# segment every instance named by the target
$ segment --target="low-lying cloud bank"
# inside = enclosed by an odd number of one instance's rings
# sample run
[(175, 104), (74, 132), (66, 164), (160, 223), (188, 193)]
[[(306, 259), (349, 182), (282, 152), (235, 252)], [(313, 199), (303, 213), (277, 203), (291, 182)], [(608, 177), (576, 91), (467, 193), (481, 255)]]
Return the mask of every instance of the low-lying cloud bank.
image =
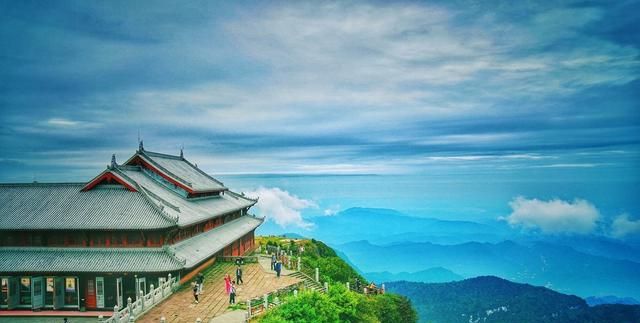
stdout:
[[(526, 230), (539, 231), (545, 234), (589, 234), (599, 232), (614, 238), (622, 239), (636, 236), (640, 237), (640, 219), (635, 220), (625, 213), (614, 218), (611, 222), (605, 221), (599, 210), (589, 201), (582, 199), (576, 199), (569, 201), (559, 199), (543, 200), (518, 196), (508, 203), (513, 211), (507, 216), (499, 219), (506, 221), (513, 227), (519, 227)], [(301, 198), (277, 187), (260, 187), (252, 191), (246, 192), (247, 196), (254, 198), (259, 197), (259, 200), (255, 207), (258, 215), (263, 216), (284, 228), (292, 226), (310, 230), (315, 224), (305, 220), (301, 214), (304, 209), (320, 207), (313, 201)], [(335, 216), (340, 210), (340, 205), (333, 205), (323, 210), (324, 216)]]
[(640, 220), (631, 220), (628, 214), (619, 215), (609, 224), (604, 224), (601, 213), (593, 204), (586, 200), (580, 199), (569, 201), (554, 199), (546, 201), (537, 199), (529, 199), (520, 196), (513, 199), (509, 204), (512, 209), (511, 214), (500, 219), (507, 221), (513, 227), (519, 227), (529, 230), (537, 230), (546, 234), (589, 234), (599, 231), (615, 238), (624, 238), (635, 235), (640, 235)]
[(259, 197), (259, 200), (255, 207), (259, 215), (264, 216), (268, 219), (273, 221), (281, 227), (296, 226), (301, 228), (308, 229), (312, 227), (313, 223), (308, 222), (303, 219), (300, 211), (307, 208), (318, 208), (317, 204), (312, 201), (300, 198), (286, 191), (276, 187), (274, 188), (259, 187), (257, 190), (244, 193), (248, 196), (254, 198)]

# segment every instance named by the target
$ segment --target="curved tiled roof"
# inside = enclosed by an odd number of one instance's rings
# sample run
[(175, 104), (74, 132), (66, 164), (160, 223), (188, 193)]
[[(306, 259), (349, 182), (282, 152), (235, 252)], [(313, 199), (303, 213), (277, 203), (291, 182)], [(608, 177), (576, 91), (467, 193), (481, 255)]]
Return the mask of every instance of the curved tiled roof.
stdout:
[(223, 184), (199, 169), (182, 157), (164, 154), (142, 150), (137, 153), (156, 167), (175, 180), (185, 184), (194, 191), (198, 192), (221, 191), (228, 190)]
[(149, 152), (141, 150), (128, 160), (127, 164), (138, 156), (146, 158), (161, 169), (172, 176), (181, 176), (181, 182), (193, 181), (194, 188), (222, 190), (219, 195), (191, 198), (178, 194), (183, 191), (173, 188), (174, 185), (154, 177), (155, 174), (139, 166), (117, 165), (114, 157), (110, 166), (87, 184), (79, 183), (48, 183), (0, 184), (0, 230), (39, 230), (76, 229), (95, 230), (106, 229), (129, 230), (145, 230), (187, 226), (253, 206), (257, 201), (228, 191), (222, 184), (195, 167), (181, 157)]
[(123, 173), (137, 184), (147, 190), (142, 190), (149, 195), (150, 199), (160, 205), (165, 206), (162, 211), (173, 217), (177, 217), (177, 226), (186, 226), (242, 209), (254, 205), (256, 201), (238, 195), (228, 191), (221, 195), (197, 199), (187, 199), (169, 190), (142, 171), (133, 167), (122, 167), (118, 170)]
[(57, 248), (35, 247), (0, 247), (0, 272), (42, 272), (42, 273), (75, 271), (80, 272), (163, 272), (179, 270), (184, 267), (184, 261), (179, 260), (162, 248)]
[(119, 229), (123, 230), (132, 229), (155, 229), (175, 226), (175, 223), (171, 221), (157, 209), (139, 192), (131, 192), (119, 185), (99, 185), (88, 191), (81, 191), (84, 183), (46, 184), (32, 183), (30, 184), (0, 184), (0, 229), (18, 230), (57, 229)]

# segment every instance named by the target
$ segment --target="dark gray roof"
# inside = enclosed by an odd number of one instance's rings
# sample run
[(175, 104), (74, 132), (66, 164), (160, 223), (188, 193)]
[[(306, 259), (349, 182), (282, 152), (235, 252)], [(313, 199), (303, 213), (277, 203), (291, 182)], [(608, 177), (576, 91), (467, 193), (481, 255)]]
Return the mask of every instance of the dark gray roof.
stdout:
[(160, 248), (59, 248), (15, 247), (0, 247), (0, 272), (82, 272), (163, 272), (179, 270), (184, 267), (184, 261), (179, 260), (164, 249)]
[(100, 185), (87, 192), (81, 191), (84, 183), (49, 184), (31, 183), (29, 184), (0, 184), (0, 229), (115, 229), (149, 229), (170, 227), (176, 225), (157, 209), (141, 194), (137, 192), (131, 192), (119, 185)]
[(102, 175), (113, 175), (125, 182), (134, 191), (130, 191), (118, 184), (100, 184), (95, 186), (81, 183), (47, 184), (34, 183), (22, 184), (0, 184), (0, 230), (77, 229), (97, 230), (101, 229), (140, 230), (159, 229), (176, 226), (180, 227), (187, 226), (249, 207), (258, 202), (227, 190), (221, 184), (191, 165), (180, 157), (142, 151), (137, 153), (130, 160), (139, 155), (153, 158), (154, 162), (162, 164), (173, 171), (192, 179), (199, 178), (196, 182), (201, 183), (203, 188), (206, 181), (210, 187), (224, 188), (220, 195), (196, 198), (187, 198), (177, 193), (170, 185), (166, 186), (156, 179), (152, 178), (150, 171), (144, 171), (138, 166), (119, 166), (114, 163), (89, 183), (95, 183), (100, 180)]
[(146, 193), (152, 201), (163, 207), (163, 212), (173, 218), (176, 218), (178, 226), (186, 226), (203, 221), (210, 218), (222, 215), (255, 205), (256, 201), (244, 197), (228, 191), (221, 195), (197, 199), (187, 199), (179, 195), (163, 186), (136, 167), (122, 167), (117, 170), (122, 172), (125, 176), (135, 182), (138, 186), (143, 188), (142, 192)]
[(185, 268), (191, 268), (224, 248), (237, 239), (257, 228), (265, 219), (257, 218), (250, 216), (244, 216), (219, 227), (218, 227), (199, 235), (171, 246), (170, 249), (174, 251), (177, 257), (186, 261)]
[(224, 185), (195, 166), (182, 157), (141, 150), (137, 154), (143, 157), (175, 180), (185, 184), (193, 190), (197, 192), (216, 191), (228, 190)]

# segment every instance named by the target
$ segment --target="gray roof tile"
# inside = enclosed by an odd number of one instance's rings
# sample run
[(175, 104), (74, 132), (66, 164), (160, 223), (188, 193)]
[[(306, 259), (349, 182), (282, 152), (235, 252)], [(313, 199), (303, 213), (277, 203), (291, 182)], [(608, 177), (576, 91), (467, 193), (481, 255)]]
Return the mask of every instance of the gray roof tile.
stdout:
[(156, 209), (139, 193), (129, 191), (118, 185), (100, 185), (89, 191), (81, 192), (84, 183), (74, 183), (70, 184), (0, 184), (0, 229), (120, 229), (147, 229), (164, 228), (176, 225), (165, 217)]
[(254, 205), (256, 201), (241, 196), (228, 191), (221, 195), (199, 199), (187, 199), (167, 189), (156, 181), (137, 168), (129, 167), (121, 167), (120, 171), (144, 188), (150, 192), (149, 197), (159, 205), (165, 205), (163, 211), (171, 216), (178, 218), (178, 226), (187, 226), (217, 216), (226, 214), (244, 208)]
[(0, 272), (121, 272), (161, 272), (174, 271), (183, 268), (184, 261), (179, 260), (162, 248), (46, 248), (24, 247), (0, 247)]
[(223, 184), (196, 167), (185, 159), (181, 157), (146, 151), (141, 151), (140, 154), (150, 160), (173, 178), (186, 184), (195, 191), (199, 192), (208, 191), (220, 191), (228, 189)]

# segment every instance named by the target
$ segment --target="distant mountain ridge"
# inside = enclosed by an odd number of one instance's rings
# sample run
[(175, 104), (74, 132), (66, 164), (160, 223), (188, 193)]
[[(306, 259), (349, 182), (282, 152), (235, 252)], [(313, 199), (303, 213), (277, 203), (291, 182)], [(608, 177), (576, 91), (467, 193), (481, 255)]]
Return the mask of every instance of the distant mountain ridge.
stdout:
[(608, 304), (612, 304), (635, 305), (640, 305), (640, 302), (633, 298), (629, 297), (625, 297), (621, 298), (613, 295), (596, 297), (593, 296), (585, 298), (585, 300), (589, 306), (594, 306)]
[(547, 243), (552, 243), (557, 245), (561, 245), (572, 248), (580, 252), (587, 253), (592, 255), (601, 256), (613, 259), (624, 260), (629, 260), (640, 263), (640, 249), (631, 245), (605, 237), (595, 237), (591, 236), (587, 237), (581, 236), (557, 236), (557, 237), (546, 238)]
[(583, 299), (576, 296), (562, 294), (546, 288), (512, 282), (493, 276), (483, 276), (456, 282), (444, 283), (391, 282), (386, 284), (387, 290), (406, 296), (410, 299), (417, 310), (421, 322), (442, 323), (494, 322), (499, 323), (517, 322), (522, 323), (547, 322), (570, 323), (603, 323), (607, 322), (628, 323), (640, 322), (640, 306), (628, 305), (601, 305), (590, 308)]
[(375, 272), (365, 273), (364, 276), (369, 280), (381, 283), (391, 281), (402, 281), (425, 282), (434, 283), (455, 281), (464, 279), (465, 278), (443, 267), (436, 267), (416, 272), (406, 272), (392, 273), (387, 271), (381, 272)]
[[(373, 272), (372, 280), (400, 280), (434, 282), (451, 280), (432, 276), (422, 271), (438, 267), (460, 276), (456, 279), (487, 275), (495, 275), (515, 281), (550, 287), (564, 293), (576, 294), (584, 297), (598, 295), (630, 296), (640, 300), (640, 247), (608, 237), (591, 235), (546, 235), (534, 232), (524, 233), (510, 227), (506, 222), (494, 221), (479, 223), (468, 221), (454, 221), (412, 216), (391, 209), (351, 208), (334, 215), (313, 217), (307, 220), (315, 224), (310, 230), (291, 231), (290, 238), (300, 234), (324, 240), (335, 249), (341, 257), (365, 276)], [(262, 226), (275, 225), (272, 220)]]
[(636, 297), (640, 297), (640, 264), (631, 261), (611, 259), (582, 253), (568, 247), (538, 242), (525, 245), (511, 241), (505, 241), (497, 244), (472, 242), (455, 245), (441, 245), (430, 243), (407, 243), (390, 246), (377, 246), (364, 240), (335, 246), (347, 255), (351, 261), (366, 272), (415, 272), (434, 267), (442, 267), (464, 277), (472, 277), (482, 275), (497, 275), (516, 281), (548, 286), (556, 290), (586, 296), (607, 294)]
[(425, 237), (440, 238), (452, 242), (456, 242), (472, 240), (489, 241), (501, 240), (510, 232), (502, 226), (495, 226), (469, 221), (444, 220), (432, 218), (410, 216), (395, 210), (387, 209), (363, 208), (350, 208), (331, 216), (313, 217), (314, 229), (314, 237), (333, 243), (343, 243), (356, 240), (365, 240), (391, 243), (399, 241), (389, 237), (404, 238), (399, 240), (405, 242), (411, 240), (424, 241)]

